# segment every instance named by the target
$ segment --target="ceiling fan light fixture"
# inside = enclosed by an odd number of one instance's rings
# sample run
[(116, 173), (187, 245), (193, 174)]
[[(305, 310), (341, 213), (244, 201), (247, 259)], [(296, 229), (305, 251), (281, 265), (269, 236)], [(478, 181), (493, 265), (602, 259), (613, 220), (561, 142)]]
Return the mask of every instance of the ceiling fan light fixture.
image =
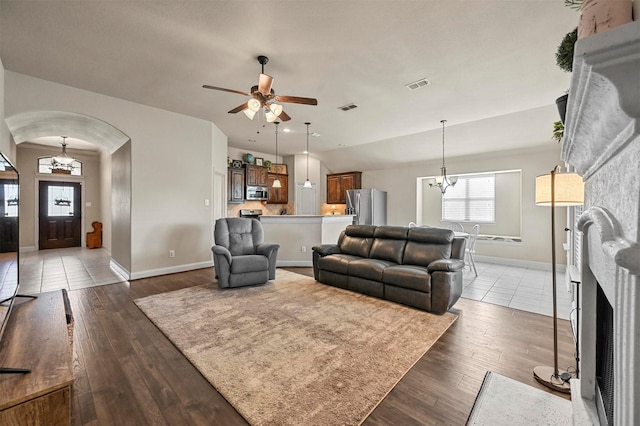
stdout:
[(259, 111), (261, 104), (257, 99), (253, 98), (247, 102), (247, 108), (255, 113), (255, 112)]
[(251, 110), (252, 109), (247, 108), (242, 111), (250, 120), (254, 120), (253, 119), (256, 114), (256, 112)]
[(265, 113), (266, 121), (270, 123), (275, 121), (278, 118), (277, 115), (272, 112), (271, 111), (271, 110), (265, 107)]
[(282, 105), (274, 103), (271, 103), (269, 106), (270, 111), (277, 116), (280, 116), (281, 112), (282, 114), (283, 109)]

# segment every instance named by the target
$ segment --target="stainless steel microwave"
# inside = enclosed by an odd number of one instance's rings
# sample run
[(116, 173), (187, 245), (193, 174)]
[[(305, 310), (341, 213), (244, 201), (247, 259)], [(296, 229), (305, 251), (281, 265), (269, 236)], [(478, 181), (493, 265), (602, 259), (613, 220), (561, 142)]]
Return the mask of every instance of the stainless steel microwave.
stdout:
[(268, 187), (264, 186), (246, 186), (246, 200), (268, 200)]

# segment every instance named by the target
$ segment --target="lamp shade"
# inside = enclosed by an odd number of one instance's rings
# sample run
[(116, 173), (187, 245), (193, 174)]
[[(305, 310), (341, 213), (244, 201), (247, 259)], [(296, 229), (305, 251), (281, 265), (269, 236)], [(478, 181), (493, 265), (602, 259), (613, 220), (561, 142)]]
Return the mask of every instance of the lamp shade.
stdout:
[[(559, 207), (581, 205), (584, 201), (584, 185), (581, 177), (575, 173), (555, 173), (555, 182), (554, 205)], [(536, 205), (545, 206), (551, 206), (551, 187), (552, 175), (549, 174), (536, 177), (536, 184), (535, 201)]]

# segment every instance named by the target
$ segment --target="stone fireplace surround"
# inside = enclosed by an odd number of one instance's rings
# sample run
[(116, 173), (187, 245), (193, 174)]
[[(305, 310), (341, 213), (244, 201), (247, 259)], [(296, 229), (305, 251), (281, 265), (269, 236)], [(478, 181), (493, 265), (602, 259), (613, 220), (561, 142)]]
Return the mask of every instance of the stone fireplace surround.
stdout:
[(580, 354), (580, 378), (571, 380), (574, 424), (607, 424), (597, 414), (596, 377), (596, 287), (600, 285), (613, 310), (614, 324), (614, 425), (640, 425), (640, 245), (638, 241), (640, 234), (640, 21), (636, 21), (578, 41), (576, 47), (562, 151), (562, 158), (582, 176), (585, 183), (585, 197), (584, 212), (579, 221), (578, 227), (583, 233), (582, 245), (580, 327), (579, 332)]

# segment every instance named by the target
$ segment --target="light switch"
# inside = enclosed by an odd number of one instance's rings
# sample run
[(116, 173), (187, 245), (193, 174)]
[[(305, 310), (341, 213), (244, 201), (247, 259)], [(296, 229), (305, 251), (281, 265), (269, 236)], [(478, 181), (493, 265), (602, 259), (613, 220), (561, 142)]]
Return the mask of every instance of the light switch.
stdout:
[(209, 206), (210, 203), (208, 199), (205, 199), (204, 201), (204, 205), (207, 206)]
[(92, 203), (90, 202), (86, 202), (85, 205), (87, 207), (91, 207), (92, 205)]

